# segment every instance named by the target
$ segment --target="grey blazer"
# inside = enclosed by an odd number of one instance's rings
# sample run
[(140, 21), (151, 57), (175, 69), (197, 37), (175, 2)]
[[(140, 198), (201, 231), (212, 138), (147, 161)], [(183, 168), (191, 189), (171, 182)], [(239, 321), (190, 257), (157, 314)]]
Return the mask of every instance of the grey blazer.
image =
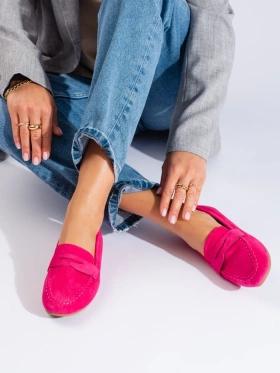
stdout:
[[(166, 153), (173, 151), (187, 151), (198, 155), (207, 160), (209, 156), (218, 152), (220, 148), (219, 115), (225, 99), (234, 56), (235, 38), (232, 26), (233, 12), (228, 0), (187, 0), (191, 10), (191, 23), (185, 53), (184, 64), (178, 96), (170, 129), (166, 149)], [(76, 68), (79, 62), (80, 54), (79, 25), (78, 21), (79, 7), (79, 0), (20, 0), (16, 1), (6, 0), (1, 0), (0, 9), (0, 92), (2, 96), (14, 74), (19, 73), (52, 91), (45, 72), (70, 73)]]

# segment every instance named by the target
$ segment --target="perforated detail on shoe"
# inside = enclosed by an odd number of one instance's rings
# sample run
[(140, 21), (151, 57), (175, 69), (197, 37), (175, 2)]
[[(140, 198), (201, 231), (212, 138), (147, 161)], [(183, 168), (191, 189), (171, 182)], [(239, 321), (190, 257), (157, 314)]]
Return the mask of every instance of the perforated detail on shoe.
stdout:
[[(238, 244), (242, 244), (247, 253), (251, 263), (252, 267), (251, 273), (246, 276), (241, 276), (231, 272), (222, 268), (221, 273), (221, 274), (225, 274), (229, 277), (230, 277), (234, 280), (238, 280), (238, 282), (247, 283), (251, 281), (254, 277), (258, 271), (259, 265), (257, 258), (252, 248), (248, 242), (242, 237), (239, 237), (235, 244), (240, 243)], [(225, 258), (225, 263), (226, 265), (227, 258)], [(235, 252), (231, 255), (234, 256)]]
[(88, 288), (92, 282), (93, 281), (94, 281), (92, 277), (89, 277), (89, 279), (86, 285), (80, 288), (71, 298), (67, 298), (63, 300), (56, 299), (53, 294), (52, 291), (51, 285), (49, 280), (49, 276), (47, 274), (47, 277), (45, 287), (46, 292), (47, 296), (50, 301), (53, 301), (62, 305), (68, 305), (72, 304), (80, 298)]

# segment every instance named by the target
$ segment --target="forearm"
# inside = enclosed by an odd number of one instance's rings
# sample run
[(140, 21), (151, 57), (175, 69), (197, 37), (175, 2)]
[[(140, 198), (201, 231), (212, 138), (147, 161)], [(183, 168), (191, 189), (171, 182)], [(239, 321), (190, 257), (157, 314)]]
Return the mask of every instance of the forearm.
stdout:
[(3, 95), (5, 91), (13, 85), (15, 80), (25, 79), (27, 78), (51, 91), (51, 87), (47, 76), (43, 68), (42, 61), (42, 56), (36, 45), (37, 41), (36, 6), (36, 0), (24, 2), (19, 1), (13, 2), (9, 0), (1, 0), (0, 9), (0, 48), (1, 52), (0, 65), (0, 94)]
[(207, 160), (210, 155), (218, 151), (220, 146), (219, 123), (219, 116), (225, 100), (234, 57), (235, 43), (235, 36), (232, 24), (234, 14), (228, 0), (188, 0), (191, 11), (191, 23), (186, 45), (183, 69), (178, 97), (170, 129), (166, 152), (177, 151), (187, 151), (198, 155)]

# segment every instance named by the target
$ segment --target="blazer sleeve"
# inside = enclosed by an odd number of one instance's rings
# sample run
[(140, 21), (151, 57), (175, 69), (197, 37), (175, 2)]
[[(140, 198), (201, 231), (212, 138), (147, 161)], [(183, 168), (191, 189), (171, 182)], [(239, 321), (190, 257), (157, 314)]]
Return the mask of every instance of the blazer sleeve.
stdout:
[(51, 91), (51, 87), (47, 76), (43, 68), (42, 61), (42, 57), (40, 52), (36, 46), (37, 36), (36, 11), (36, 6), (37, 0), (1, 0), (0, 5), (0, 93), (3, 97), (4, 92), (8, 87), (11, 79), (14, 75), (19, 73), (23, 75)]
[(218, 152), (220, 147), (219, 115), (225, 100), (234, 57), (235, 43), (235, 36), (232, 24), (234, 14), (228, 0), (187, 0), (191, 13), (191, 21), (185, 51), (184, 62), (178, 95), (170, 128), (166, 149), (166, 153), (174, 151), (187, 151), (198, 155), (207, 160), (209, 156)]

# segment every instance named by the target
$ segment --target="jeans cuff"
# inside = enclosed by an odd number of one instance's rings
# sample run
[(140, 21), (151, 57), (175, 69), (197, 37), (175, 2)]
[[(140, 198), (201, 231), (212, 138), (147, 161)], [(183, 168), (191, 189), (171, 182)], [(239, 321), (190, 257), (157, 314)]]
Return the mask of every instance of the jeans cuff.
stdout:
[(136, 226), (138, 222), (142, 219), (142, 216), (137, 215), (121, 209), (119, 206), (120, 205), (121, 197), (123, 193), (128, 194), (151, 189), (155, 186), (159, 186), (159, 183), (149, 181), (145, 179), (139, 180), (123, 181), (116, 183), (113, 187), (108, 198), (105, 209), (105, 214), (104, 218), (105, 222), (109, 224), (112, 228), (114, 232), (121, 232), (128, 231), (132, 226)]
[(90, 126), (86, 126), (79, 129), (76, 133), (74, 137), (72, 149), (72, 157), (75, 167), (79, 172), (79, 166), (89, 140), (91, 139), (95, 141), (106, 153), (112, 163), (114, 172), (115, 180), (114, 182), (117, 182), (121, 169), (117, 161), (114, 153), (113, 148), (108, 138), (102, 132), (97, 129)]

